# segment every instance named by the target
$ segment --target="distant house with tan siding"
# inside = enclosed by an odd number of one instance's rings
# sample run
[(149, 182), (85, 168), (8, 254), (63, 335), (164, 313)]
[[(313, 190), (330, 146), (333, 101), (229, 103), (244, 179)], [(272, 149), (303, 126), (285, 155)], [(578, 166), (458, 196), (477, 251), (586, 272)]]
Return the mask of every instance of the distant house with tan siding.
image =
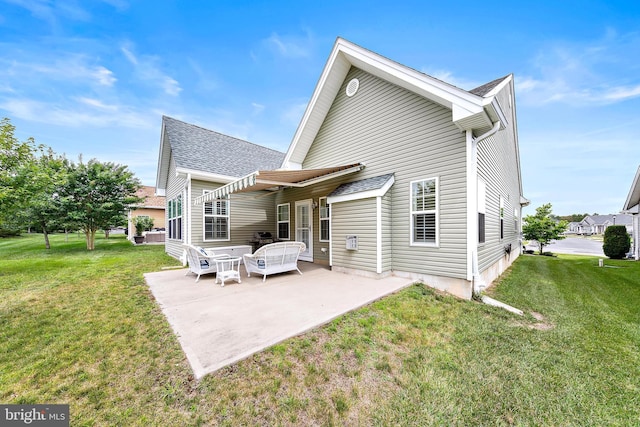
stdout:
[(151, 186), (143, 186), (136, 192), (136, 196), (145, 199), (142, 203), (129, 210), (127, 231), (129, 240), (133, 240), (133, 236), (135, 235), (135, 221), (137, 217), (150, 217), (153, 221), (153, 228), (156, 229), (164, 230), (165, 226), (165, 213), (166, 201), (164, 196), (160, 196), (156, 194), (156, 188)]
[(245, 246), (256, 231), (269, 231), (276, 239), (304, 241), (307, 249), (300, 259), (321, 264), (344, 273), (377, 277), (393, 275), (411, 278), (466, 299), (483, 290), (521, 254), (521, 208), (528, 203), (522, 191), (513, 75), (508, 75), (469, 91), (459, 88), (414, 70), (338, 37), (286, 154), (163, 116), (157, 184), (158, 193), (167, 196), (167, 253), (183, 259), (182, 242), (207, 247)]

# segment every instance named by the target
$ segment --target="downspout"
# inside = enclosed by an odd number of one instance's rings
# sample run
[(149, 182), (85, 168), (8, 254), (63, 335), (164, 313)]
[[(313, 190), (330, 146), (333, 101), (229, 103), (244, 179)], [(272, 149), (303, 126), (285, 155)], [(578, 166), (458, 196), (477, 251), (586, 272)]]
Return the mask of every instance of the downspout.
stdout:
[[(184, 227), (186, 236), (183, 237), (184, 242), (188, 244), (192, 244), (191, 231), (192, 203), (191, 196), (191, 173), (187, 173), (185, 185), (184, 184), (183, 191), (187, 192), (184, 198), (185, 202), (183, 206), (183, 227)], [(187, 266), (187, 256), (186, 249), (183, 249), (182, 259), (183, 266)]]
[(478, 166), (478, 156), (477, 152), (479, 143), (497, 133), (501, 126), (501, 122), (497, 121), (493, 125), (491, 129), (478, 137), (474, 138), (471, 130), (467, 130), (467, 139), (469, 144), (468, 171), (469, 178), (467, 191), (468, 195), (469, 221), (468, 227), (469, 231), (468, 239), (471, 250), (470, 258), (472, 289), (472, 296), (479, 295), (481, 291), (486, 287), (480, 274), (478, 256), (478, 221), (477, 217), (478, 205), (478, 196), (477, 191), (472, 191), (471, 188), (477, 188)]

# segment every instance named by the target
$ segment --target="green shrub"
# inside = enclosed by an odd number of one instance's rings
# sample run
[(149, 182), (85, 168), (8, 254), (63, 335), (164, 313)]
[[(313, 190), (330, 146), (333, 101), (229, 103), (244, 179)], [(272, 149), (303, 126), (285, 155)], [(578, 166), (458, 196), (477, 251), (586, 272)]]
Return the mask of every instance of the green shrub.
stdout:
[(631, 245), (630, 238), (626, 230), (626, 227), (621, 225), (617, 225), (615, 226), (609, 226), (605, 231), (604, 237), (603, 250), (606, 256), (612, 259), (623, 259), (629, 250)]

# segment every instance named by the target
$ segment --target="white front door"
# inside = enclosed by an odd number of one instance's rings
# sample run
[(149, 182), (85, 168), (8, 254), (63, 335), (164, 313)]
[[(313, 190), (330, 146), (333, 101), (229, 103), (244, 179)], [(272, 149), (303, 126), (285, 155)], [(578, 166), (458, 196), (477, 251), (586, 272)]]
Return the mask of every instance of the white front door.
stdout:
[(304, 242), (306, 246), (306, 250), (300, 254), (299, 259), (312, 262), (313, 260), (313, 242), (312, 223), (313, 225), (312, 216), (312, 200), (295, 201), (295, 240), (297, 241)]

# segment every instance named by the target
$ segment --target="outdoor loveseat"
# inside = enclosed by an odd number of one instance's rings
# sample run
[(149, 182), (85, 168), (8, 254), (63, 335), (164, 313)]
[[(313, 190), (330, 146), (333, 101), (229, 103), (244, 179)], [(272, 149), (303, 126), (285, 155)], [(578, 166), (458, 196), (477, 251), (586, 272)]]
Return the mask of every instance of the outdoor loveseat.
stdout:
[(297, 265), (299, 255), (306, 250), (306, 245), (302, 242), (292, 242), (278, 242), (265, 245), (256, 250), (253, 254), (244, 254), (244, 264), (249, 278), (251, 273), (263, 274), (263, 283), (266, 279), (266, 275), (285, 272), (296, 270), (302, 274)]

